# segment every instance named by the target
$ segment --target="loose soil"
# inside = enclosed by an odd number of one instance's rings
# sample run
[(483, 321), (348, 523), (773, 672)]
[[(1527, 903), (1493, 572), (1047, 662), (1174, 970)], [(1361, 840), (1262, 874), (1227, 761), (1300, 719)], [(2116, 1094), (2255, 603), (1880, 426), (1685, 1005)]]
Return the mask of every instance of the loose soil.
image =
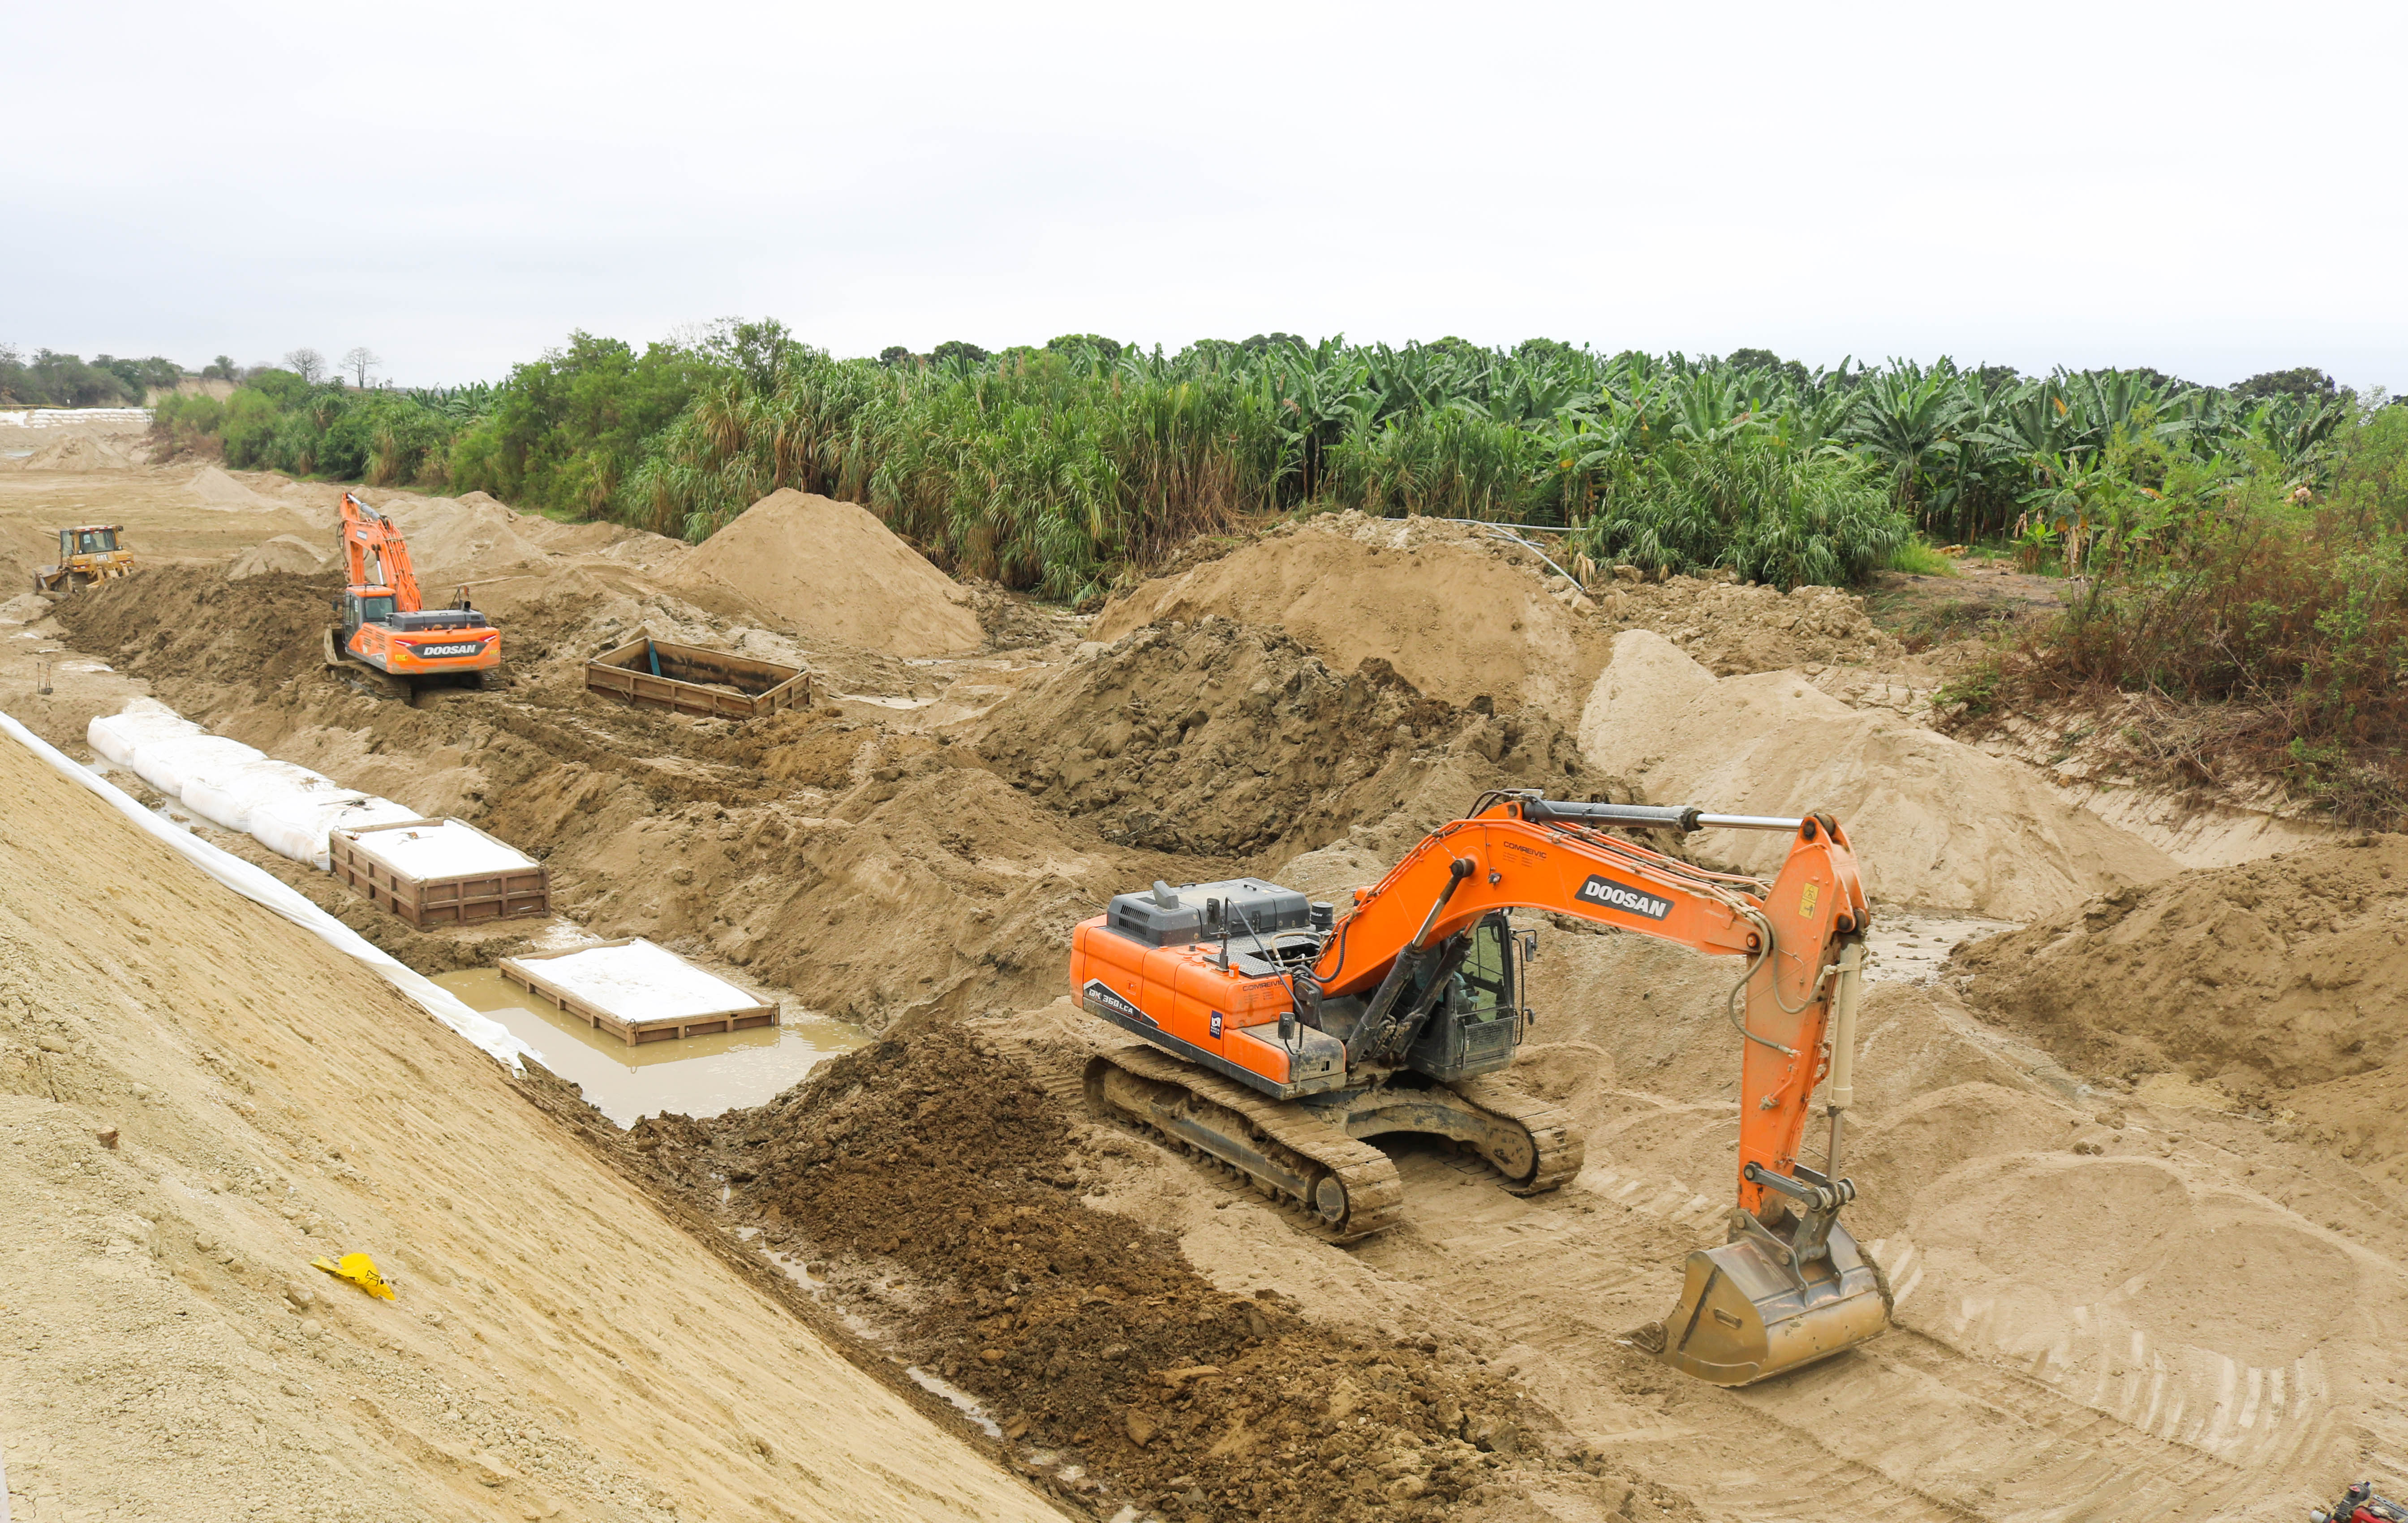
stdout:
[[(515, 1097), (509, 1076), (354, 961), (209, 880), (16, 743), (0, 738), (0, 1333), (11, 1354), (0, 1411), (11, 1516), (309, 1520), (350, 1517), (551, 1518), (1050, 1517), (1044, 1501), (962, 1442), (953, 1415), (901, 1380), (858, 1369), (774, 1294), (609, 1171), (560, 1143), (558, 1129)], [(350, 1252), (370, 1253), (398, 1299), (377, 1301), (309, 1266)]]
[(2091, 1068), (2109, 1071), (2176, 1070), (2195, 1079), (2226, 1078), (2245, 1088), (2313, 1085), (2370, 1070), (2408, 1055), (2408, 836), (2372, 836), (2102, 896), (2021, 930), (1971, 947), (1956, 960), (1982, 1009), (2034, 1032)]
[[(1584, 754), (1598, 773), (1620, 780), (1653, 804), (1696, 804), (1721, 812), (1790, 817), (1828, 810), (1850, 830), (1876, 906), (1921, 907), (2018, 921), (2047, 913), (2095, 894), (2168, 876), (2176, 865), (2153, 846), (2068, 803), (2031, 771), (1879, 710), (1852, 708), (1792, 671), (1718, 678), (1660, 636), (1632, 629), (1615, 637), (1612, 658), (1589, 697), (1579, 728)], [(1695, 849), (1759, 874), (1777, 870), (1787, 839), (1769, 832), (1703, 833)]]
[[(61, 743), (145, 690), (235, 739), (544, 855), (563, 901), (592, 933), (649, 936), (886, 1030), (889, 1039), (759, 1109), (624, 1133), (539, 1073), (520, 1086), (752, 1292), (966, 1391), (1061, 1505), (1105, 1517), (1431, 1514), (1482, 1521), (1670, 1516), (2059, 1520), (2260, 1516), (2408, 1455), (2408, 1414), (2377, 1357), (2408, 1331), (2401, 1105), (2380, 999), (2386, 842), (2259, 885), (2261, 951), (2224, 957), (2217, 908), (2238, 879), (2114, 869), (2131, 841), (2087, 815), (2044, 812), (2012, 758), (1976, 769), (1918, 726), (1945, 652), (1898, 652), (1852, 596), (1694, 581), (1571, 585), (1476, 527), (1324, 520), (1197, 552), (1091, 624), (988, 589), (964, 589), (977, 648), (913, 658), (827, 639), (678, 575), (698, 553), (652, 537), (519, 518), (493, 504), (379, 495), (502, 623), (509, 654), (492, 689), (385, 703), (315, 668), (329, 577), (224, 570), (274, 534), (329, 538), (334, 487), (239, 476), (270, 512), (196, 512), (188, 468), (0, 477), (8, 553), (36, 551), (50, 521), (122, 521), (152, 571), (72, 600), (0, 607), (1, 702)], [(1411, 841), (1494, 785), (1621, 797), (1681, 772), (1700, 805), (1837, 793), (1878, 884), (1891, 862), (1957, 888), (1958, 910), (1883, 919), (1843, 1168), (1862, 1191), (1849, 1217), (1897, 1288), (1898, 1326), (1865, 1349), (1765, 1386), (1726, 1393), (1671, 1375), (1621, 1341), (1670, 1305), (1685, 1252), (1722, 1240), (1738, 1114), (1726, 963), (1549, 916), (1514, 1082), (1570, 1110), (1587, 1131), (1589, 1168), (1560, 1192), (1517, 1200), (1476, 1159), (1403, 1141), (1404, 1224), (1350, 1250), (1312, 1240), (1252, 1191), (1082, 1113), (1079, 1070), (1108, 1033), (1059, 995), (1067, 928), (1121, 889), (1254, 870), (1324, 895), (1375, 879)], [(637, 630), (812, 668), (822, 706), (749, 726), (688, 722), (586, 697), (581, 661)], [(733, 1483), (661, 1471), (682, 1513), (806, 1511), (792, 1481), (732, 1501)], [(722, 1317), (720, 1295), (682, 1299), (629, 1337), (767, 1340)], [(521, 930), (401, 943), (417, 966), (477, 966)], [(2043, 927), (1938, 965), (1988, 913)], [(154, 1043), (141, 1055), (208, 1089), (207, 1062)], [(377, 1070), (362, 1082), (417, 1104), (423, 1082)], [(2130, 920), (2122, 963), (2093, 960)]]
[[(1060, 1492), (1107, 1516), (1125, 1504), (1174, 1516), (1287, 1519), (1441, 1517), (1500, 1474), (1556, 1473), (1613, 1507), (1648, 1489), (1627, 1475), (1594, 1476), (1543, 1452), (1552, 1419), (1498, 1374), (1429, 1338), (1370, 1338), (1300, 1314), (1294, 1299), (1268, 1286), (1248, 1295), (1216, 1287), (1161, 1232), (1090, 1202), (1094, 1157), (1132, 1156), (1142, 1144), (1094, 1134), (995, 1046), (945, 1026), (838, 1057), (769, 1106), (705, 1122), (658, 1117), (612, 1141), (657, 1185), (826, 1274), (857, 1313), (896, 1329), (900, 1352), (976, 1397)], [(1656, 1516), (1686, 1512), (1657, 1490)]]

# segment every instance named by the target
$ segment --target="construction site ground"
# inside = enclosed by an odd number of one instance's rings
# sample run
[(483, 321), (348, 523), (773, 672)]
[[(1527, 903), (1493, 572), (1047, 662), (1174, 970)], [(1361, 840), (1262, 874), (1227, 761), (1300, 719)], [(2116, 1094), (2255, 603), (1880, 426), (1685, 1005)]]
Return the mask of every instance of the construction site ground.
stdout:
[[(531, 947), (643, 935), (853, 1034), (793, 1089), (715, 1115), (606, 1116), (538, 1063), (516, 1078), (321, 942), (221, 889), (15, 743), (0, 741), (0, 1119), (22, 1166), (2, 1172), (0, 1461), (16, 1517), (882, 1517), (2139, 1520), (2294, 1515), (2354, 1476), (2408, 1482), (2408, 1421), (2393, 1353), (2408, 1325), (2408, 1144), (2394, 1049), (2408, 1031), (2408, 840), (2343, 835), (2251, 799), (2173, 801), (2054, 767), (2038, 732), (1977, 750), (1930, 727), (1957, 630), (1878, 623), (1856, 595), (1680, 579), (1570, 585), (1527, 548), (1470, 526), (1328, 515), (1205, 546), (1090, 616), (949, 581), (853, 507), (781, 493), (717, 550), (463, 499), (362, 489), (403, 525), (432, 601), (462, 582), (505, 633), (500, 679), (402, 703), (322, 663), (337, 486), (138, 459), (136, 435), (0, 462), (0, 708), (81, 762), (87, 721), (147, 695), (216, 731), (432, 815), (455, 815), (547, 861), (558, 920), (415, 932), (312, 869), (194, 821), (422, 972), (452, 974)], [(1895, 1289), (1894, 1329), (1854, 1353), (1738, 1391), (1684, 1379), (1625, 1342), (1671, 1305), (1686, 1252), (1722, 1242), (1738, 1124), (1728, 967), (1653, 941), (1547, 917), (1514, 1081), (1586, 1128), (1587, 1167), (1563, 1190), (1517, 1200), (1484, 1164), (1434, 1143), (1387, 1138), (1407, 1185), (1402, 1225), (1351, 1247), (1318, 1242), (1239, 1182), (1083, 1114), (1079, 1073), (1111, 1034), (1063, 998), (1068, 929), (1118, 891), (1253, 872), (1326, 898), (1372, 881), (1421, 834), (1494, 786), (1848, 821), (1878, 907), (1850, 1146), (1851, 1222)], [(627, 708), (582, 690), (581, 662), (637, 632), (810, 668), (820, 703), (744, 726)], [(142, 572), (59, 600), (23, 594), (49, 531), (120, 522)], [(374, 1253), (400, 1299), (376, 1302), (308, 1265), (353, 1249)], [(1750, 840), (1703, 834), (1680, 848), (1713, 865), (1753, 867)]]

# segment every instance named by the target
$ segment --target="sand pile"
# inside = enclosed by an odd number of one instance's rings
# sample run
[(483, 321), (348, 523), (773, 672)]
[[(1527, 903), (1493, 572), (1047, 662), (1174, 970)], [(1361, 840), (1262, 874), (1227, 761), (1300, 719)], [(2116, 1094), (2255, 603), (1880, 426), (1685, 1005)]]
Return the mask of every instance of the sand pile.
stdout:
[(1891, 665), (1905, 658), (1906, 651), (1891, 637), (1874, 627), (1861, 596), (1836, 588), (1800, 586), (1784, 595), (1771, 586), (1675, 576), (1663, 583), (1616, 582), (1599, 586), (1597, 596), (1598, 620), (1612, 627), (1647, 629), (1660, 634), (1716, 675), (1726, 676), (1824, 664)]
[(486, 496), (481, 501), (394, 495), (375, 505), (394, 518), (408, 541), (413, 566), (431, 601), (442, 601), (435, 583), (447, 578), (470, 579), (545, 560), (545, 547), (523, 529), (546, 521), (532, 515), (522, 516)]
[(1170, 1516), (1301, 1520), (1335, 1517), (1435, 1518), (1490, 1471), (1488, 1450), (1532, 1420), (1501, 1379), (1427, 1346), (1378, 1346), (1300, 1316), (1283, 1295), (1233, 1295), (1194, 1272), (1170, 1240), (1119, 1214), (1086, 1208), (1079, 1199), (1093, 1176), (1081, 1151), (1082, 1130), (1024, 1069), (948, 1027), (837, 1057), (768, 1106), (699, 1125), (677, 1116), (640, 1123), (624, 1141), (667, 1187), (715, 1209), (724, 1177), (737, 1186), (720, 1219), (754, 1225), (797, 1257), (825, 1257), (839, 1286), (867, 1312), (901, 1324), (910, 1358), (974, 1394), (1010, 1435), (1036, 1446), (1038, 1474), (1090, 1479), (1086, 1509), (1109, 1517), (1125, 1502)]
[(1382, 659), (1426, 695), (1457, 706), (1485, 695), (1504, 706), (1575, 704), (1605, 654), (1585, 618), (1549, 596), (1535, 559), (1516, 547), (1481, 541), (1475, 529), (1426, 520), (1375, 520), (1349, 511), (1282, 526), (1224, 557), (1148, 582), (1107, 607), (1095, 628), (1096, 639), (1112, 640), (1159, 620), (1194, 621), (1211, 614), (1283, 631), (1338, 671), (1353, 671), (1369, 657)]
[(238, 581), (280, 572), (308, 577), (327, 568), (334, 559), (332, 551), (294, 535), (276, 535), (236, 556), (226, 572), (229, 581)]
[(208, 510), (257, 512), (275, 511), (280, 506), (261, 496), (214, 465), (201, 467), (186, 486), (187, 495), (199, 506)]
[[(2167, 877), (2175, 868), (2157, 849), (2061, 800), (2030, 771), (1880, 711), (1857, 711), (1816, 690), (1794, 671), (1718, 679), (1658, 635), (1633, 629), (1615, 638), (1612, 659), (1590, 694), (1579, 726), (1583, 753), (1598, 771), (1627, 780), (1650, 803), (1695, 805), (1720, 812), (1794, 816), (1816, 809), (1831, 811), (1853, 836), (1869, 890), (1878, 901), (2023, 921), (2109, 889)], [(1786, 851), (1786, 839), (1762, 833), (1719, 833), (1695, 839), (1700, 855), (1771, 871)]]
[(1425, 697), (1376, 657), (1342, 677), (1283, 635), (1210, 616), (1192, 625), (1168, 625), (1141, 630), (996, 706), (979, 748), (982, 757), (1047, 807), (1091, 821), (1108, 839), (1161, 849), (1225, 855), (1254, 852), (1298, 836), (1322, 840), (1354, 817), (1347, 796), (1399, 754), (1443, 743), (1477, 717)]
[(860, 506), (786, 489), (765, 497), (705, 541), (684, 563), (675, 580), (682, 586), (731, 593), (756, 608), (774, 625), (810, 637), (901, 656), (939, 656), (977, 650), (984, 639), (969, 596)]
[(88, 472), (130, 470), (139, 463), (135, 452), (112, 438), (78, 432), (39, 445), (29, 456), (5, 463), (26, 471)]
[(2186, 872), (2145, 889), (2127, 889), (2063, 912), (2022, 931), (1981, 942), (1958, 955), (1957, 967), (1974, 977), (1970, 995), (1980, 1007), (2028, 1028), (2070, 1057), (2109, 1071), (2175, 1069), (2199, 1079), (2228, 1074), (2243, 1085), (2314, 1084), (2358, 1073), (2408, 1055), (2408, 836), (2378, 836), (2364, 843), (2303, 850), (2231, 868)]
[[(209, 1522), (263, 1517), (772, 1518), (795, 1515), (769, 1498), (804, 1498), (829, 1517), (1055, 1517), (1056, 1514), (925, 1414), (942, 1406), (865, 1375), (764, 1286), (777, 1276), (696, 1238), (517, 1099), (507, 1072), (347, 956), (216, 884), (16, 745), (0, 740), (0, 776), (16, 826), (0, 843), (0, 909), (11, 929), (0, 959), (0, 1237), (8, 1243), (7, 1480), (22, 1516), (146, 1516)], [(399, 1299), (378, 1301), (310, 1268), (313, 1257), (369, 1252)], [(569, 1263), (609, 1268), (572, 1283)], [(654, 1291), (680, 1287), (674, 1316)]]

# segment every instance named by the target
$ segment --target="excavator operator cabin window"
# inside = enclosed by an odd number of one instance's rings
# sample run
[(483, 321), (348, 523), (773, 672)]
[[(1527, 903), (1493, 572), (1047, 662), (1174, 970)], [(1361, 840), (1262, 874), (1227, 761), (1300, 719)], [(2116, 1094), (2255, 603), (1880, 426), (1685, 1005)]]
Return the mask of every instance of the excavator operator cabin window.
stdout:
[(1470, 947), (1455, 976), (1450, 1000), (1458, 1015), (1479, 1020), (1490, 1020), (1511, 1012), (1513, 1005), (1507, 925), (1502, 915), (1490, 915), (1472, 928)]
[(391, 623), (394, 613), (394, 598), (390, 596), (365, 596), (359, 599), (363, 622), (382, 624)]

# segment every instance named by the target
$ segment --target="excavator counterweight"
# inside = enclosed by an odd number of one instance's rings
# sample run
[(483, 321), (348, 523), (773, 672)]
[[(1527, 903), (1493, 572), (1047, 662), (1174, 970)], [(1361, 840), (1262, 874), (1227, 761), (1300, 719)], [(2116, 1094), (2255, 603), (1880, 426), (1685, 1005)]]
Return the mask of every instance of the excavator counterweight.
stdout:
[[(1074, 930), (1069, 983), (1085, 1011), (1144, 1042), (1093, 1058), (1086, 1076), (1089, 1105), (1239, 1174), (1337, 1242), (1355, 1241), (1394, 1223), (1404, 1202), (1394, 1163), (1362, 1140), (1397, 1131), (1447, 1137), (1484, 1157), (1518, 1195), (1555, 1189), (1580, 1171), (1583, 1145), (1568, 1114), (1517, 1092), (1502, 1076), (1534, 1016), (1522, 999), (1524, 967), (1536, 956), (1535, 932), (1512, 929), (1513, 910), (1554, 912), (1744, 961), (1727, 1006), (1742, 1046), (1739, 1157), (1727, 1243), (1691, 1255), (1674, 1312), (1636, 1340), (1670, 1366), (1720, 1385), (1742, 1385), (1829, 1356), (1885, 1330), (1889, 1300), (1879, 1271), (1838, 1219), (1856, 1188), (1836, 1171), (1843, 1114), (1852, 1101), (1852, 1053), (1868, 903), (1843, 831), (1828, 814), (1788, 819), (1716, 815), (1695, 809), (1565, 802), (1512, 790), (1491, 794), (1415, 845), (1378, 884), (1354, 891), (1345, 911), (1251, 877), (1123, 895)], [(1611, 829), (1777, 829), (1793, 837), (1787, 859), (1770, 881), (1708, 871), (1607, 832)], [(1829, 1132), (1820, 1171), (1799, 1160), (1811, 1095), (1825, 1079)]]
[(500, 662), (500, 634), (486, 616), (471, 606), (466, 586), (459, 590), (456, 607), (425, 611), (403, 535), (391, 519), (348, 492), (343, 495), (338, 536), (347, 567), (347, 585), (334, 606), (339, 623), (325, 631), (323, 658), (330, 668), (364, 669), (379, 678), (388, 692), (408, 700), (420, 685), (442, 680), (477, 686)]

